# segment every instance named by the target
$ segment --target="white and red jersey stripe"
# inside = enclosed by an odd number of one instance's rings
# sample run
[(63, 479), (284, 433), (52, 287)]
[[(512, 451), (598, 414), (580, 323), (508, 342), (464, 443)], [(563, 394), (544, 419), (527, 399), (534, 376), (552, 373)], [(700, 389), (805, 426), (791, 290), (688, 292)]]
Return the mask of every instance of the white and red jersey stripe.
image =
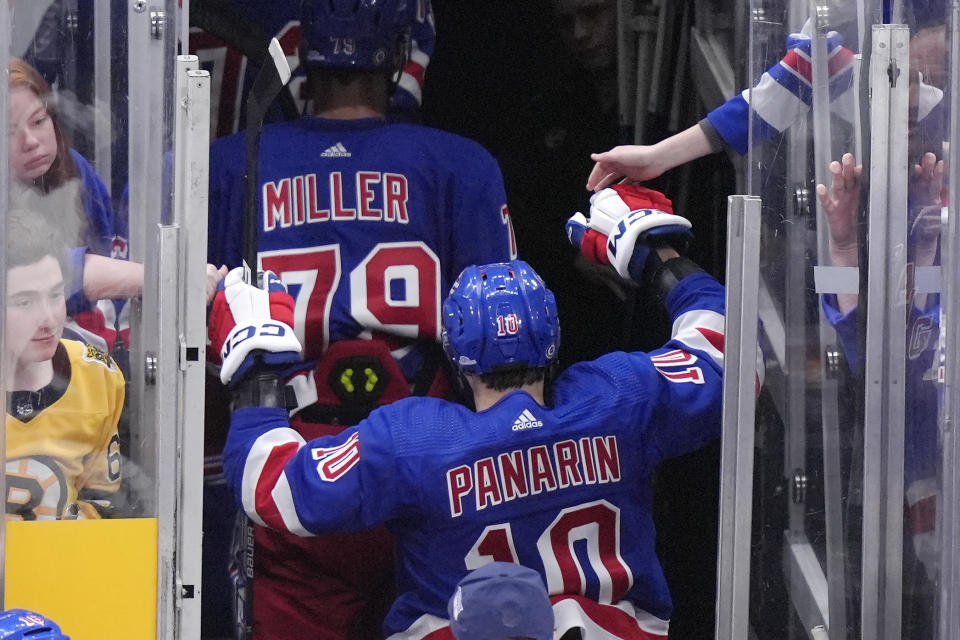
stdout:
[(258, 524), (304, 536), (312, 535), (302, 525), (297, 514), (285, 468), (286, 464), (305, 443), (304, 439), (292, 428), (278, 428), (267, 432), (258, 437), (249, 451), (243, 471), (242, 494), (243, 507), (248, 516)]
[[(579, 629), (584, 640), (666, 640), (668, 636), (669, 621), (662, 620), (624, 601), (613, 605), (604, 605), (580, 596), (552, 596), (555, 624), (554, 637), (559, 638), (571, 630)], [(448, 620), (434, 615), (424, 614), (404, 631), (390, 635), (386, 640), (454, 640)]]

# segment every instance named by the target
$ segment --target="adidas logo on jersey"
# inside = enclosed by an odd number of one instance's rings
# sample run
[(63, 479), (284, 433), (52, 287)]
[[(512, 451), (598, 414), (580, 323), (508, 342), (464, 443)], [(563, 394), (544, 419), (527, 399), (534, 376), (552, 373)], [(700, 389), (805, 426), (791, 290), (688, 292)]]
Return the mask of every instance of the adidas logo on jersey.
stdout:
[(351, 157), (352, 154), (347, 150), (341, 142), (338, 143), (330, 147), (321, 153), (321, 157), (329, 157), (336, 158)]
[(512, 427), (512, 431), (519, 431), (529, 429), (543, 427), (543, 422), (539, 420), (528, 410), (524, 410), (516, 419)]

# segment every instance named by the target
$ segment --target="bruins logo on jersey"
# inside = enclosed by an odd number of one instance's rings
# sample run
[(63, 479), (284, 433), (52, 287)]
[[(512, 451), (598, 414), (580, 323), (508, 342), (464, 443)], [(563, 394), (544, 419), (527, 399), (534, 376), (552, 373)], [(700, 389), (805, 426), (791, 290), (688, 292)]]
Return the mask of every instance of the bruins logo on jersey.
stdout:
[(32, 521), (37, 520), (51, 520), (61, 518), (69, 518), (71, 514), (64, 513), (69, 491), (61, 468), (54, 460), (45, 456), (26, 457), (6, 461), (6, 509), (7, 519)]
[(117, 370), (117, 367), (111, 356), (92, 345), (86, 344), (83, 349), (82, 356), (83, 360), (87, 362), (95, 362), (101, 364), (111, 371)]

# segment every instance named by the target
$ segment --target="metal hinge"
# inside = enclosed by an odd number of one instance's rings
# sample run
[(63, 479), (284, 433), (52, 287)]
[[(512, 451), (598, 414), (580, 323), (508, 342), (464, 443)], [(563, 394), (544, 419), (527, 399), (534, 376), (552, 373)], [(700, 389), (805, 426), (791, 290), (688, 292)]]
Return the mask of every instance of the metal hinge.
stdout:
[(891, 88), (895, 88), (901, 71), (897, 64), (896, 60), (891, 60), (890, 64), (889, 64), (887, 69), (887, 73)]
[(808, 480), (803, 469), (798, 468), (794, 470), (792, 481), (792, 500), (794, 504), (801, 504), (805, 502), (808, 483)]
[(824, 350), (825, 364), (825, 371), (827, 378), (834, 379), (838, 377), (840, 366), (841, 358), (839, 349), (834, 345), (830, 345)]
[(151, 30), (151, 34), (154, 39), (161, 40), (163, 37), (165, 32), (167, 19), (165, 11), (158, 9), (152, 9), (150, 13)]
[(145, 357), (144, 367), (145, 383), (150, 386), (156, 385), (158, 366), (158, 361), (157, 354), (153, 352), (146, 352)]

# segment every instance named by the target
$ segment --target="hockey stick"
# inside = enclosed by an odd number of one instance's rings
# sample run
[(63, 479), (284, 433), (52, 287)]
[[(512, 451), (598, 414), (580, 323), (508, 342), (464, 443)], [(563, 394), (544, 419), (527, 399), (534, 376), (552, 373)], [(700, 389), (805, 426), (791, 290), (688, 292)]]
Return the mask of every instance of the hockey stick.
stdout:
[(248, 282), (255, 283), (251, 269), (257, 268), (257, 245), (259, 178), (259, 149), (263, 123), (268, 111), (277, 96), (290, 80), (291, 72), (287, 60), (277, 39), (272, 38), (268, 47), (268, 55), (264, 59), (260, 70), (247, 97), (246, 108), (246, 161), (244, 222), (245, 226), (243, 253), (244, 269)]
[[(291, 73), (287, 60), (277, 39), (273, 38), (270, 42), (259, 72), (248, 95), (246, 105), (246, 159), (243, 254), (244, 279), (248, 283), (259, 284), (257, 248), (259, 213), (259, 149), (264, 119), (275, 99), (290, 79)], [(243, 528), (241, 532), (234, 531), (235, 536), (239, 535), (239, 550), (243, 557), (238, 568), (236, 601), (236, 635), (239, 640), (252, 640), (253, 630), (254, 531), (252, 522), (247, 517), (239, 517), (236, 527)]]

